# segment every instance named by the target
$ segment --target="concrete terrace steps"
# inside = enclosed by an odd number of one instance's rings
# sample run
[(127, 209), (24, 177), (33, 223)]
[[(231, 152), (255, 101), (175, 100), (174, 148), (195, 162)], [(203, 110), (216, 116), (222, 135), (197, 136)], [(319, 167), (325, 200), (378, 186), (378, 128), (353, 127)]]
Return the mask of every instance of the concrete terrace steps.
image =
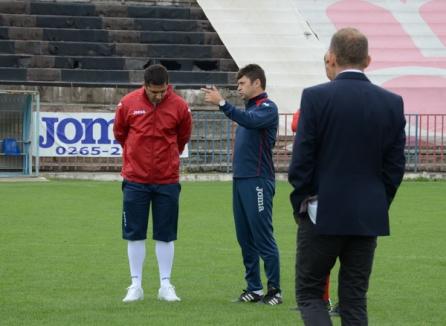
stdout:
[(0, 53), (19, 54), (48, 55), (56, 55), (67, 56), (71, 55), (88, 56), (146, 56), (149, 58), (153, 57), (198, 58), (231, 58), (224, 45), (192, 45), (182, 44), (178, 45), (166, 44), (150, 44), (128, 43), (108, 43), (86, 42), (66, 42), (36, 41), (14, 40), (0, 40)]
[(135, 18), (148, 17), (159, 18), (168, 17), (171, 19), (206, 19), (205, 15), (200, 7), (184, 6), (145, 6), (123, 5), (100, 3), (95, 4), (74, 2), (54, 2), (6, 1), (0, 3), (0, 12), (15, 14), (40, 15), (75, 16), (82, 16), (87, 17), (91, 16), (112, 17), (128, 17)]
[(118, 43), (127, 43), (160, 44), (172, 43), (177, 44), (210, 45), (221, 45), (221, 41), (216, 32), (185, 32), (171, 31), (167, 32), (163, 31), (131, 31), (113, 30), (91, 29), (80, 32), (76, 29), (46, 28), (12, 27), (0, 27), (0, 39), (9, 40), (30, 40), (53, 41), (76, 42)]
[(211, 58), (197, 59), (193, 58), (189, 59), (166, 58), (128, 57), (111, 57), (91, 56), (87, 57), (81, 56), (58, 56), (42, 55), (20, 54), (0, 54), (0, 67), (31, 68), (48, 68), (71, 69), (88, 69), (119, 70), (137, 70), (141, 69), (148, 64), (161, 63), (169, 70), (174, 71), (178, 70), (185, 71), (211, 71), (232, 72), (237, 70), (237, 67), (232, 59), (221, 59)]
[(0, 12), (0, 26), (24, 27), (55, 28), (74, 28), (82, 30), (91, 29), (120, 30), (161, 31), (176, 31), (191, 32), (195, 31), (208, 32), (215, 32), (208, 20), (173, 19), (149, 18), (101, 17), (60, 16), (48, 15), (39, 15), (9, 14)]
[[(84, 83), (87, 84), (99, 84), (103, 86), (114, 86), (139, 85), (143, 80), (143, 70), (86, 70), (64, 69), (34, 68), (11, 68), (0, 67), (0, 75), (3, 82), (16, 83), (24, 82), (37, 84), (42, 83), (47, 83), (55, 85), (60, 85), (64, 83), (80, 85)], [(170, 71), (169, 76), (171, 84), (188, 85), (193, 88), (202, 87), (207, 84), (214, 84), (226, 87), (235, 83), (234, 73), (224, 72), (205, 72), (199, 71), (195, 72), (183, 71)]]
[(173, 5), (128, 5), (115, 1), (103, 2), (93, 1), (89, 2), (7, 1), (0, 1), (0, 84), (14, 84), (63, 86), (84, 85), (88, 86), (121, 87), (139, 85), (143, 78), (143, 67), (148, 64), (159, 63), (165, 65), (171, 74), (171, 82), (177, 86), (197, 88), (205, 84), (212, 84), (230, 86), (235, 82), (234, 78), (237, 67), (200, 7), (185, 4)]

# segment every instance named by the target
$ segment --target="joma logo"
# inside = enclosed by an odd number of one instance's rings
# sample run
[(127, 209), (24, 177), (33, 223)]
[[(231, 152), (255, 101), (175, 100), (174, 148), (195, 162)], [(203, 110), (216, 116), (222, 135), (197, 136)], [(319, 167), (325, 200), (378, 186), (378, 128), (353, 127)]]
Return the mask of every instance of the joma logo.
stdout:
[(262, 212), (264, 209), (264, 203), (263, 188), (257, 187), (256, 188), (258, 204), (258, 212)]

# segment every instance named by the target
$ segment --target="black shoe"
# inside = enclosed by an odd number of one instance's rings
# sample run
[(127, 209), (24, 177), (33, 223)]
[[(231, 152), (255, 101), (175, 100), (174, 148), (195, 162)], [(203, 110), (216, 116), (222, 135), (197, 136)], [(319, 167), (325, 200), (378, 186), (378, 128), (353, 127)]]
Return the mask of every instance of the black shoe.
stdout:
[(340, 316), (340, 311), (339, 304), (335, 304), (329, 311), (330, 316)]
[(243, 293), (239, 296), (238, 301), (241, 302), (253, 302), (253, 303), (261, 301), (263, 299), (263, 295), (260, 295), (256, 293), (251, 291), (243, 290)]
[(268, 292), (263, 298), (263, 303), (270, 305), (275, 305), (284, 303), (283, 302), (283, 301), (280, 289), (272, 288), (271, 287), (268, 291)]

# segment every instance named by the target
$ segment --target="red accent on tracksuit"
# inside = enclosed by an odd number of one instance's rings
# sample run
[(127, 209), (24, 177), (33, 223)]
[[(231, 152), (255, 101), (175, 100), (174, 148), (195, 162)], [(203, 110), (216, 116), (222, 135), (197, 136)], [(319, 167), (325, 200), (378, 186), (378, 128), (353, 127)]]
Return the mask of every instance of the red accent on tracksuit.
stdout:
[(330, 300), (330, 275), (328, 275), (326, 280), (326, 284), (324, 288), (323, 298), (324, 302), (329, 302)]
[(121, 174), (124, 178), (132, 182), (151, 184), (170, 184), (179, 182), (179, 155), (191, 137), (192, 121), (191, 113), (185, 100), (173, 92), (173, 88), (169, 85), (166, 95), (160, 103), (155, 105), (150, 102), (143, 87), (132, 92), (123, 97), (116, 110), (113, 131), (116, 139), (123, 148), (123, 164)]
[(297, 131), (298, 123), (300, 114), (300, 110), (296, 111), (293, 115), (291, 127), (292, 131), (296, 133)]

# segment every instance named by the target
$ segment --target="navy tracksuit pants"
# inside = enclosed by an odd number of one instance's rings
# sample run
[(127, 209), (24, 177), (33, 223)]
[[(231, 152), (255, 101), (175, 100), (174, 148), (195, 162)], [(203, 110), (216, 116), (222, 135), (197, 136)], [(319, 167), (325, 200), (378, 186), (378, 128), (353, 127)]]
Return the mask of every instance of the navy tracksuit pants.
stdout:
[(234, 178), (233, 183), (233, 211), (235, 223), (237, 239), (241, 249), (245, 271), (245, 278), (247, 282), (247, 291), (254, 291), (263, 289), (260, 274), (259, 257), (263, 259), (266, 276), (268, 281), (268, 288), (274, 287), (280, 290), (280, 266), (278, 249), (273, 235), (272, 214), (272, 204), (275, 191), (275, 182), (269, 179), (253, 177), (255, 178)]

